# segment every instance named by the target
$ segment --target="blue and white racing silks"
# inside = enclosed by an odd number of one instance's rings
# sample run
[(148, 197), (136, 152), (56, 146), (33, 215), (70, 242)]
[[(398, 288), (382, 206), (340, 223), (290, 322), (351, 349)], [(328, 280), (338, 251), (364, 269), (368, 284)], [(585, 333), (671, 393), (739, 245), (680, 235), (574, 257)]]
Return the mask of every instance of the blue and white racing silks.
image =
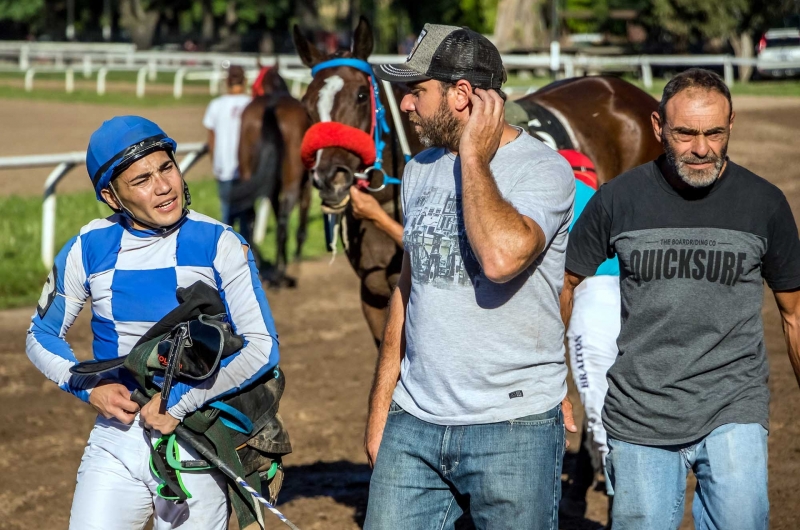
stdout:
[[(173, 387), (167, 405), (169, 414), (179, 419), (221, 396), (244, 387), (277, 365), (279, 358), (277, 334), (269, 306), (259, 280), (251, 252), (245, 257), (242, 245), (246, 243), (229, 226), (191, 210), (180, 225), (167, 234), (132, 229), (126, 218), (119, 215), (93, 221), (81, 229), (80, 234), (68, 242), (58, 255), (28, 332), (26, 351), (34, 365), (60, 387), (86, 401), (100, 378), (73, 375), (68, 371), (77, 361), (65, 337), (87, 299), (91, 297), (94, 359), (105, 360), (128, 354), (142, 335), (177, 305), (176, 288), (189, 286), (199, 280), (215, 288), (224, 302), (233, 331), (245, 338), (243, 350), (221, 360), (217, 375), (204, 381), (191, 383), (178, 382)], [(132, 390), (131, 379), (121, 375), (116, 379)]]

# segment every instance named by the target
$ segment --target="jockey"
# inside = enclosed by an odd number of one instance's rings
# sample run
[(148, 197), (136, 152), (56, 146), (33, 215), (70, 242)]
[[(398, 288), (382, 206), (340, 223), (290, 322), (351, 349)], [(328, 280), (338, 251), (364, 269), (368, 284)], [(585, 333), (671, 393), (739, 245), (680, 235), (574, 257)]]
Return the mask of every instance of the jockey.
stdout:
[[(174, 503), (157, 496), (159, 482), (148, 466), (152, 441), (172, 432), (184, 417), (220, 396), (245, 388), (277, 365), (279, 357), (277, 337), (270, 309), (259, 281), (251, 253), (243, 239), (228, 226), (189, 209), (190, 195), (174, 156), (176, 145), (155, 123), (137, 116), (120, 116), (107, 121), (91, 136), (85, 162), (98, 199), (114, 210), (110, 217), (89, 222), (60, 251), (44, 288), (27, 337), (27, 355), (40, 371), (64, 390), (93, 406), (99, 412), (79, 468), (70, 521), (70, 529), (141, 529), (153, 515), (155, 529), (227, 529), (228, 503), (224, 478), (218, 471), (183, 474), (183, 482), (192, 495), (185, 503)], [(136, 385), (123, 369), (110, 376), (76, 376), (69, 370), (78, 361), (64, 337), (87, 300), (91, 298), (94, 359), (107, 360), (126, 355), (149, 328), (177, 306), (176, 288), (190, 286), (200, 280), (217, 290), (226, 307), (227, 318), (236, 333), (244, 337), (244, 348), (223, 361), (215, 377), (196, 384), (178, 382), (173, 386), (162, 414), (160, 393), (141, 409), (129, 398)], [(181, 452), (195, 459), (201, 458), (193, 450), (179, 443)]]
[[(568, 347), (572, 377), (585, 410), (584, 431), (580, 455), (591, 454), (591, 465), (584, 466), (588, 472), (580, 473), (585, 469), (579, 469), (574, 481), (564, 493), (560, 508), (566, 515), (584, 515), (586, 508), (585, 494), (594, 481), (594, 471), (601, 472), (608, 450), (601, 414), (608, 386), (606, 373), (616, 359), (618, 351), (616, 341), (620, 328), (619, 264), (617, 258), (606, 260), (592, 277), (587, 277), (581, 285), (575, 289), (573, 310), (567, 331)], [(584, 208), (598, 188), (598, 179), (592, 162), (585, 154), (572, 150), (558, 150), (560, 154), (571, 164), (576, 181), (576, 190), (571, 230)]]

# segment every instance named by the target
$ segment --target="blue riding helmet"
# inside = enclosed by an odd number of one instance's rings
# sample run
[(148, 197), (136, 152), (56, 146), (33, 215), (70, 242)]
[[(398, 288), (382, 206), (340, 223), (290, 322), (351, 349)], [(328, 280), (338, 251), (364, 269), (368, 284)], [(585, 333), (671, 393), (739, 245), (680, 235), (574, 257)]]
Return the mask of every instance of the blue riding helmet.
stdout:
[(156, 123), (138, 116), (118, 116), (104, 122), (91, 136), (87, 150), (86, 161), (87, 170), (99, 201), (105, 202), (101, 195), (100, 191), (108, 186), (112, 180), (136, 161), (156, 151), (165, 150), (173, 159), (177, 144)]

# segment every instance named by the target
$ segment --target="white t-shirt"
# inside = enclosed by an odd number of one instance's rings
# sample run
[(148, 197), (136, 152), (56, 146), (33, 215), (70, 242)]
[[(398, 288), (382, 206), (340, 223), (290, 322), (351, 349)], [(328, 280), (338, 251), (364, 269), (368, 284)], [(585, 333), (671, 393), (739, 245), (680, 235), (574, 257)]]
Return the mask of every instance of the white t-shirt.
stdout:
[(204, 127), (215, 132), (215, 139), (213, 165), (214, 174), (219, 181), (229, 181), (238, 177), (238, 150), (240, 133), (241, 113), (251, 100), (251, 96), (246, 94), (227, 94), (212, 100), (207, 109), (203, 121)]

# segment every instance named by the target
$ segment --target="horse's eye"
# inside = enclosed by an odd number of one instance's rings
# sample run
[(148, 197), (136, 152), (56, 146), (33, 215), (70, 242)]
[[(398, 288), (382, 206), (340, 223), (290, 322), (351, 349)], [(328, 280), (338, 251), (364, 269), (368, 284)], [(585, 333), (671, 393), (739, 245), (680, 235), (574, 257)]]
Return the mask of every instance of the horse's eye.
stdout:
[(357, 95), (357, 99), (358, 103), (363, 103), (369, 100), (369, 93), (366, 87), (361, 87), (359, 90)]

